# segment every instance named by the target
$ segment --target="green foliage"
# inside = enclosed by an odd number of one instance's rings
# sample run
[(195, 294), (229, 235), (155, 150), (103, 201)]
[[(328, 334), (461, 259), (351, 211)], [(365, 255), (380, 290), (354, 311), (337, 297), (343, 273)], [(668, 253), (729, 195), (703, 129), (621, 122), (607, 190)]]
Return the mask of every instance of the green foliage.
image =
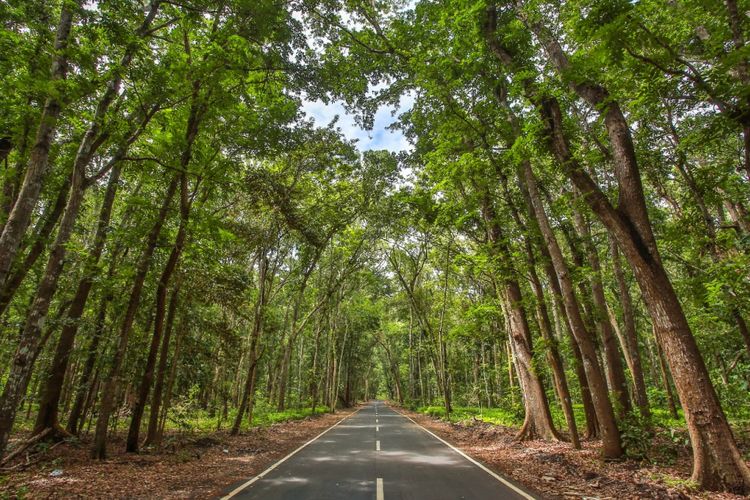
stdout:
[[(474, 420), (509, 427), (516, 427), (522, 424), (523, 420), (523, 415), (519, 416), (517, 412), (506, 410), (501, 408), (461, 407), (454, 407), (450, 415), (449, 422), (457, 422), (470, 421)], [(445, 419), (445, 408), (441, 406), (428, 406), (426, 407), (418, 407), (415, 411), (434, 417)]]

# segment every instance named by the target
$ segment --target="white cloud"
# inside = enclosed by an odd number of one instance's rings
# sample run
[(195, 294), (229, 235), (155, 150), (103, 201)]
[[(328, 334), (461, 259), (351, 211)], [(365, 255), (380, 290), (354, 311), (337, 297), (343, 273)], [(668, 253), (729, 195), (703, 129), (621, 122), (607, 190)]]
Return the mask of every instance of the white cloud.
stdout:
[[(394, 152), (413, 149), (400, 131), (386, 128), (397, 120), (393, 114), (394, 107), (382, 107), (376, 112), (372, 131), (365, 130), (355, 123), (354, 117), (346, 112), (341, 102), (336, 101), (326, 104), (321, 101), (310, 101), (304, 100), (302, 108), (306, 114), (312, 118), (318, 126), (326, 126), (338, 115), (339, 119), (336, 125), (347, 139), (357, 140), (357, 148), (361, 151), (384, 149)], [(397, 113), (408, 110), (413, 102), (413, 96), (405, 96), (401, 100)]]

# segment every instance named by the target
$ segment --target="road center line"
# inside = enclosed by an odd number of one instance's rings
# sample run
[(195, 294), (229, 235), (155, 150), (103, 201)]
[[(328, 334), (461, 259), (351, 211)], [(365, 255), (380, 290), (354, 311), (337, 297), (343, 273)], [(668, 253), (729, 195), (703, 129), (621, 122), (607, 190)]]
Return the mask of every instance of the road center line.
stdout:
[(379, 426), (376, 425), (376, 432), (379, 432)]
[(378, 439), (376, 442), (376, 451), (380, 451), (381, 447), (380, 449), (380, 442)]
[(221, 500), (226, 500), (232, 498), (251, 485), (262, 478), (284, 462), (303, 449), (343, 422), (345, 420), (351, 417), (360, 411), (363, 408), (361, 408), (346, 416), (331, 426), (284, 457), (253, 478), (242, 484), (221, 498)]
[(383, 482), (383, 478), (377, 478), (376, 483), (376, 500), (384, 500)]

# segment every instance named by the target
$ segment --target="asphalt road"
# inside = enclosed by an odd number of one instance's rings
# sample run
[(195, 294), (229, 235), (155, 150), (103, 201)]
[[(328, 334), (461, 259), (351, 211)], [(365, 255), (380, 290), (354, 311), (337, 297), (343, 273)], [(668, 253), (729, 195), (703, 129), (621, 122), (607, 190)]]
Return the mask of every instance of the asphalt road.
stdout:
[(237, 487), (228, 496), (239, 499), (288, 500), (379, 500), (506, 499), (535, 498), (523, 490), (472, 461), (407, 418), (396, 412), (380, 401), (372, 402), (341, 422), (262, 476)]

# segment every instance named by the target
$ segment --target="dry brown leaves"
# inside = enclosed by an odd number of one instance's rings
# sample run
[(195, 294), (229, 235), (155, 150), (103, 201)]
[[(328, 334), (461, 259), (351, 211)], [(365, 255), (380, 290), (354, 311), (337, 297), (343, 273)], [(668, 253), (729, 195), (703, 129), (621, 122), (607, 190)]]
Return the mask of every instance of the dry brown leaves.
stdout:
[(176, 435), (166, 436), (164, 449), (136, 454), (124, 454), (124, 436), (115, 436), (109, 444), (110, 458), (101, 462), (89, 458), (89, 440), (84, 440), (78, 443), (66, 443), (53, 449), (39, 462), (21, 471), (0, 474), (0, 498), (206, 498), (217, 497), (231, 485), (249, 479), (306, 441), (318, 434), (353, 410), (347, 410), (297, 421), (278, 424), (265, 428), (254, 428), (238, 436), (230, 436), (225, 431), (202, 436)]
[(401, 409), (417, 422), (494, 470), (525, 486), (535, 493), (545, 498), (569, 499), (578, 498), (619, 499), (667, 499), (708, 498), (726, 500), (738, 500), (743, 497), (730, 494), (702, 493), (691, 489), (685, 484), (690, 476), (691, 466), (690, 455), (682, 452), (671, 466), (640, 463), (635, 461), (605, 462), (601, 457), (598, 450), (600, 443), (596, 441), (584, 441), (582, 450), (573, 450), (569, 444), (544, 441), (531, 441), (519, 442), (513, 439), (517, 430), (485, 423), (471, 422), (453, 424)]

